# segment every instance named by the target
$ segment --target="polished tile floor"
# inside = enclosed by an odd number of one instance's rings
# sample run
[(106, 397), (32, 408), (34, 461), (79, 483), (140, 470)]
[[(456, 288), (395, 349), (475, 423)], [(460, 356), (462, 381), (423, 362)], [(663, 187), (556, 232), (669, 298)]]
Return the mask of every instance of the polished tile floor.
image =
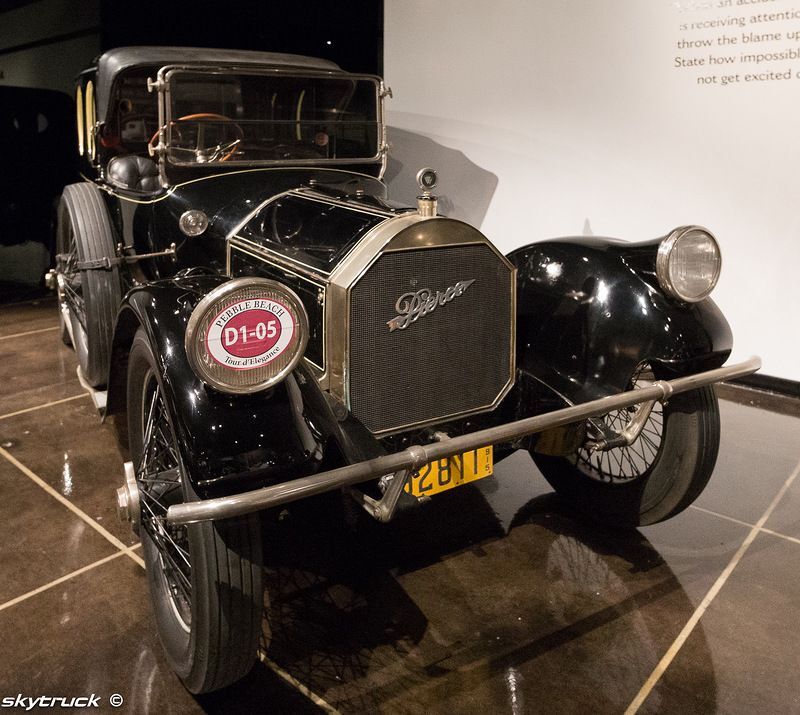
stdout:
[(715, 475), (696, 505), (673, 520), (629, 535), (600, 533), (583, 525), (552, 493), (527, 456), (520, 453), (498, 465), (496, 477), (443, 496), (387, 526), (364, 523), (353, 531), (333, 519), (330, 499), (288, 508), (263, 534), (270, 554), (266, 576), (269, 587), (262, 660), (246, 680), (214, 696), (195, 698), (187, 694), (165, 664), (155, 633), (139, 550), (129, 529), (115, 520), (112, 495), (120, 480), (122, 462), (110, 427), (100, 424), (94, 405), (77, 380), (74, 354), (59, 342), (52, 299), (0, 308), (0, 697), (99, 695), (104, 712), (113, 693), (122, 696), (124, 712), (301, 712), (596, 713), (798, 713), (800, 703), (800, 419), (722, 401), (723, 440)]

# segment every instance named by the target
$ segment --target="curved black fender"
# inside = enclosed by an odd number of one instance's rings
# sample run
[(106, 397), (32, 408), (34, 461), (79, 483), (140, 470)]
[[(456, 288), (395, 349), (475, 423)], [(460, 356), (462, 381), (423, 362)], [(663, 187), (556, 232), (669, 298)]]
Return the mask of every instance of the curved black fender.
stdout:
[[(142, 325), (157, 358), (179, 445), (194, 489), (203, 498), (255, 488), (313, 473), (322, 463), (324, 442), (337, 422), (321, 395), (316, 382), (302, 366), (275, 387), (250, 395), (231, 395), (211, 389), (195, 375), (187, 360), (184, 344), (186, 326), (194, 307), (207, 292), (228, 278), (215, 275), (159, 281), (132, 289), (122, 302), (114, 337), (107, 414), (114, 415), (122, 443), (126, 443), (125, 414), (128, 351), (136, 330)], [(308, 417), (306, 403), (311, 403), (314, 414)]]
[(661, 372), (673, 376), (721, 366), (732, 349), (732, 336), (729, 325), (716, 304), (708, 298), (695, 304), (683, 304), (667, 296), (659, 285), (656, 273), (656, 257), (660, 239), (638, 243), (596, 238), (566, 238), (527, 245), (507, 255), (517, 268), (517, 362), (520, 378), (542, 382), (572, 403), (579, 403), (626, 389), (635, 367), (646, 359)]

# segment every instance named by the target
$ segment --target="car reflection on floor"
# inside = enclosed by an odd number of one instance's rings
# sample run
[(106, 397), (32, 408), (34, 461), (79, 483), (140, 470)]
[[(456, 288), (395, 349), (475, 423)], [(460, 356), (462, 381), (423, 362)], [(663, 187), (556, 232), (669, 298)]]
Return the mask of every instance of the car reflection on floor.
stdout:
[[(504, 527), (491, 505), (499, 485), (486, 481), (481, 487), (465, 487), (415, 513), (407, 513), (386, 528), (361, 520), (355, 530), (341, 529), (334, 516), (339, 506), (331, 498), (286, 510), (265, 529), (269, 590), (264, 645), (269, 656), (339, 710), (350, 712), (439, 710), (445, 702), (456, 711), (494, 710), (502, 702), (510, 712), (528, 712), (532, 705), (563, 698), (564, 677), (571, 681), (569, 698), (611, 712), (625, 710), (670, 643), (660, 618), (654, 622), (641, 607), (660, 599), (670, 601), (670, 617), (687, 619), (695, 608), (666, 562), (642, 535), (602, 535), (584, 525), (550, 493), (521, 502), (511, 522)], [(507, 465), (498, 478), (521, 478), (516, 494), (531, 491), (533, 467), (526, 455)], [(708, 664), (703, 688), (713, 693), (713, 669)]]

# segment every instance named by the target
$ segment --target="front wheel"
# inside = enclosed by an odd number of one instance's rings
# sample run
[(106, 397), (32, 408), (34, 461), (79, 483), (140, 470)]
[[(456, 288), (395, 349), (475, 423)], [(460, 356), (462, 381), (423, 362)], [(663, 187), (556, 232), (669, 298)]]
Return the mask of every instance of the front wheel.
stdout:
[[(604, 451), (591, 451), (587, 444), (568, 457), (556, 457), (532, 453), (533, 458), (538, 468), (560, 496), (588, 517), (607, 526), (627, 528), (652, 524), (668, 519), (686, 509), (703, 491), (716, 464), (720, 435), (720, 426), (718, 402), (712, 387), (708, 386), (693, 391), (672, 396), (662, 409), (657, 403), (638, 439), (633, 445)], [(610, 430), (621, 431), (638, 408), (611, 413), (602, 418)], [(631, 388), (649, 382), (653, 375), (645, 368), (633, 376)]]
[(261, 529), (258, 515), (216, 522), (206, 522), (184, 526), (169, 526), (165, 518), (169, 505), (198, 499), (187, 479), (156, 361), (144, 332), (140, 329), (133, 340), (128, 369), (128, 415), (130, 444), (140, 502), (140, 531), (150, 590), (159, 636), (170, 664), (192, 693), (205, 693), (224, 687), (243, 677), (252, 667), (257, 649), (263, 606)]

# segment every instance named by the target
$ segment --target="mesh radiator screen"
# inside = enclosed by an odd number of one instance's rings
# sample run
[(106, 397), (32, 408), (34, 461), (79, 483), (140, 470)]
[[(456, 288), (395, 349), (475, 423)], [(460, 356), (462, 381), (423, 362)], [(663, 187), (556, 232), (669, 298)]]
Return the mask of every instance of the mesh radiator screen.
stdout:
[[(512, 272), (489, 247), (483, 244), (431, 248), (382, 254), (351, 291), (349, 386), (351, 411), (373, 432), (397, 431), (405, 427), (455, 416), (491, 406), (511, 377)], [(391, 331), (386, 323), (398, 314), (396, 304), (401, 295), (427, 288), (433, 293), (472, 279), (474, 283), (461, 295), (421, 317), (404, 329)]]

